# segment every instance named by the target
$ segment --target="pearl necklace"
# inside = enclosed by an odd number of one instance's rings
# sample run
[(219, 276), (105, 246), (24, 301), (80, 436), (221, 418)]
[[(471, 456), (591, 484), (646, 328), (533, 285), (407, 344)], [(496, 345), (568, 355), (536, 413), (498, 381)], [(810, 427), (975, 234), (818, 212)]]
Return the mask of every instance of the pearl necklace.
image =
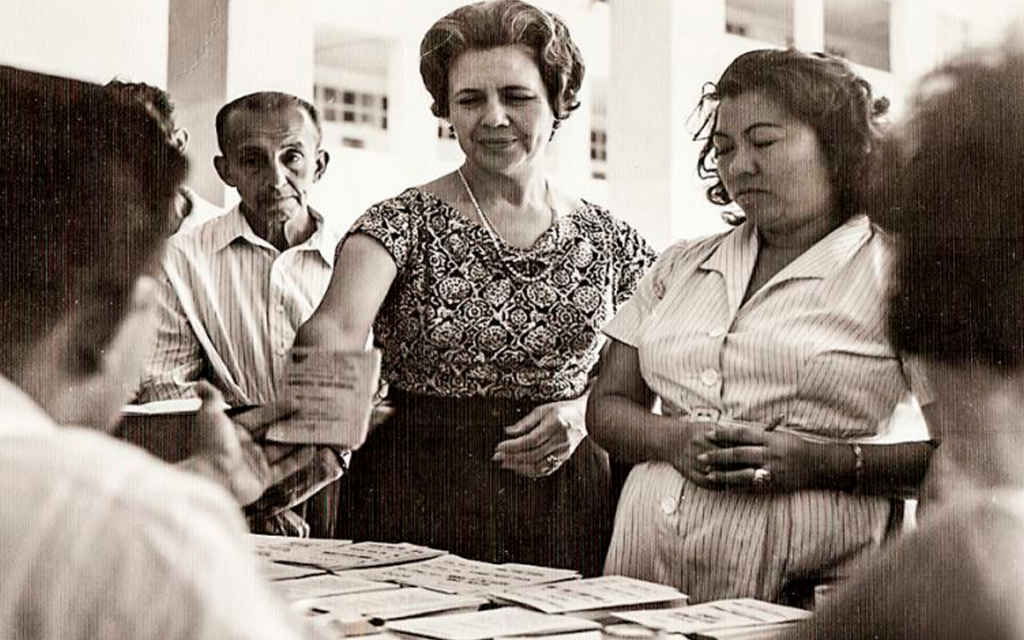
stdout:
[[(456, 171), (469, 198), (490, 240), (502, 263), (510, 274), (524, 282), (532, 283), (544, 278), (553, 265), (553, 260), (545, 264), (534, 256), (524, 255), (521, 249), (505, 243), (506, 247), (511, 248), (517, 254), (509, 256), (511, 252), (502, 247), (503, 242), (489, 218), (482, 209), (460, 167)], [(558, 217), (557, 210), (549, 204), (551, 215), (551, 227), (555, 225)], [(524, 273), (523, 268), (515, 265), (523, 261), (529, 261), (525, 269), (532, 273)], [(549, 200), (550, 190), (546, 184), (546, 200)]]

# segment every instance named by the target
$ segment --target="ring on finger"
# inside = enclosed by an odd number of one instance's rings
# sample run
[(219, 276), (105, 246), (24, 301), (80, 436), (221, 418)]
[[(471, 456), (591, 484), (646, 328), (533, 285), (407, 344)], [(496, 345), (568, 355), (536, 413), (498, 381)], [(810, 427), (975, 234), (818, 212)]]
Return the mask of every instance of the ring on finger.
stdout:
[(541, 469), (543, 473), (547, 474), (552, 472), (557, 469), (561, 462), (554, 454), (549, 454), (545, 456)]
[(767, 488), (771, 482), (771, 472), (764, 468), (759, 468), (754, 471), (752, 479), (753, 488), (762, 490)]

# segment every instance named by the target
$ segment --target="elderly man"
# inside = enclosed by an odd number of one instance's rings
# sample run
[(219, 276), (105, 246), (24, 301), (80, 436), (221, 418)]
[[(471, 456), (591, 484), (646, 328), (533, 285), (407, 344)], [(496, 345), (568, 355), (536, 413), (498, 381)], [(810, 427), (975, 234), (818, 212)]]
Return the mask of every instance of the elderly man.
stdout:
[[(9, 240), (0, 257), (0, 480), (5, 491), (0, 528), (0, 637), (31, 640), (93, 638), (298, 638), (299, 624), (258, 577), (235, 501), (223, 489), (196, 474), (177, 469), (102, 433), (114, 422), (140, 368), (140, 347), (152, 339), (156, 282), (145, 274), (155, 270), (168, 226), (167, 212), (187, 165), (141, 106), (114, 101), (102, 87), (0, 67), (0, 233)], [(203, 453), (188, 466), (208, 471), (237, 468), (239, 461), (222, 459), (240, 448), (232, 423), (214, 407), (218, 394), (202, 386), (197, 392), (207, 400), (197, 422), (197, 432), (220, 432), (222, 450)], [(238, 490), (252, 483), (225, 482)]]
[[(224, 106), (215, 118), (221, 155), (213, 160), (220, 179), (240, 193), (240, 205), (189, 233), (173, 236), (163, 264), (165, 278), (156, 348), (147, 363), (137, 399), (138, 403), (193, 396), (198, 380), (209, 380), (233, 407), (274, 402), (287, 354), (298, 328), (318, 306), (330, 280), (338, 237), (325, 223), (323, 217), (308, 205), (308, 190), (323, 176), (330, 157), (322, 148), (319, 115), (312, 105), (298, 97), (273, 91), (249, 94)], [(310, 532), (304, 521), (281, 507), (299, 504), (309, 493), (309, 487), (342, 475), (339, 460), (323, 449), (317, 473), (307, 474), (307, 483), (248, 514), (254, 531), (303, 536)]]
[[(178, 125), (174, 115), (174, 105), (168, 93), (157, 87), (139, 82), (130, 82), (114, 79), (105, 86), (118, 100), (135, 101), (145, 106), (151, 117), (155, 118), (167, 135), (173, 146), (177, 147), (182, 154), (186, 152), (189, 140), (189, 131), (184, 127)], [(222, 210), (202, 198), (192, 190), (182, 184), (178, 189), (171, 212), (171, 233), (184, 233), (220, 215)]]
[(299, 98), (284, 93), (264, 92), (244, 96), (224, 106), (217, 115), (216, 126), (221, 155), (213, 160), (220, 178), (240, 193), (241, 204), (190, 233), (174, 236), (164, 261), (166, 285), (162, 299), (157, 347), (147, 363), (137, 401), (144, 402), (193, 396), (196, 382), (205, 378), (220, 390), (231, 406), (266, 404), (276, 399), (276, 386), (296, 331), (318, 305), (330, 280), (338, 237), (324, 222), (323, 217), (308, 205), (308, 191), (324, 174), (330, 157), (320, 148), (321, 132), (316, 108)]

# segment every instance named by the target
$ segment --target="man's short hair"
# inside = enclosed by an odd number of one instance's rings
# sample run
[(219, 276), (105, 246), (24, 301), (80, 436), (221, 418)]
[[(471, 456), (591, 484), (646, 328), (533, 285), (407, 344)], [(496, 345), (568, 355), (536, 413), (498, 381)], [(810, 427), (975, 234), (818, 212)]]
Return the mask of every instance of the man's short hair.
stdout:
[(174, 105), (167, 92), (157, 87), (141, 82), (127, 82), (116, 78), (107, 83), (106, 88), (112, 92), (118, 99), (126, 101), (133, 100), (145, 106), (157, 120), (169, 137), (174, 133), (176, 126), (174, 118)]
[(101, 301), (106, 309), (96, 320), (101, 340), (112, 337), (126, 311), (135, 282), (145, 272), (156, 269), (168, 222), (167, 211), (187, 169), (187, 161), (169, 144), (163, 131), (141, 104), (116, 100), (105, 87), (0, 66), (0, 213), (0, 237), (8, 238), (0, 259), (0, 366), (10, 366), (18, 344), (31, 344), (47, 334), (74, 309), (100, 307), (84, 303)]
[(240, 111), (249, 111), (265, 113), (281, 112), (291, 109), (298, 109), (306, 112), (313, 124), (316, 132), (318, 146), (322, 138), (322, 132), (320, 116), (318, 111), (314, 105), (294, 95), (281, 92), (272, 92), (268, 91), (253, 93), (236, 99), (222, 107), (217, 114), (215, 122), (218, 144), (222, 154), (227, 151), (228, 133), (228, 124), (231, 114)]

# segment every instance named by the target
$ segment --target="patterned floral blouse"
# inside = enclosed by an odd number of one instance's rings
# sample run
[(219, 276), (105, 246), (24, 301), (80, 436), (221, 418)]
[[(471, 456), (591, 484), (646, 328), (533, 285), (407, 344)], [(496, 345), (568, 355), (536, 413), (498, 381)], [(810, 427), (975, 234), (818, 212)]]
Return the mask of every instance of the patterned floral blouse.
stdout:
[(459, 397), (479, 395), (545, 402), (575, 398), (583, 393), (602, 344), (601, 328), (631, 296), (656, 254), (635, 230), (596, 205), (586, 203), (554, 223), (529, 249), (518, 249), (490, 236), (486, 229), (428, 192), (411, 187), (401, 194), (373, 206), (356, 221), (350, 233), (365, 233), (381, 242), (398, 265), (398, 274), (374, 324), (375, 339), (383, 351), (383, 377), (392, 385), (413, 393)]

